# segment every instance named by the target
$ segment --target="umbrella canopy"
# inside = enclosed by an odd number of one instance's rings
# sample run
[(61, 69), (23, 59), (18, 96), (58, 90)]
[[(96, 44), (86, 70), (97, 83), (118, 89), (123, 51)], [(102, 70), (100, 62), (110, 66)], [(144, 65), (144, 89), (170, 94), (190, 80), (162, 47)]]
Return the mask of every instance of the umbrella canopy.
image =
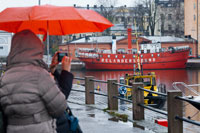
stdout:
[(110, 27), (114, 25), (113, 24), (96, 12), (91, 10), (81, 9), (77, 9), (73, 7), (60, 6), (44, 5), (43, 6), (21, 7), (8, 8), (4, 10), (0, 13), (0, 30), (2, 30), (15, 33), (25, 29), (29, 29), (31, 30), (36, 34), (45, 34), (44, 30), (45, 31), (50, 35), (63, 35), (79, 33), (92, 32), (101, 32)]

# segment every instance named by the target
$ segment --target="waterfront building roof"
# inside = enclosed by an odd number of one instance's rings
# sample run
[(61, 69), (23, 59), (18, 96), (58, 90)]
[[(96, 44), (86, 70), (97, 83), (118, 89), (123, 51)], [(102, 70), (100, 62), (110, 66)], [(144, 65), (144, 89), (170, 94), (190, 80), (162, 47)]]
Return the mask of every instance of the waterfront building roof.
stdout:
[[(70, 42), (73, 43), (112, 43), (112, 36), (100, 36), (96, 37), (86, 37)], [(116, 36), (116, 41), (126, 38), (125, 36)]]
[(182, 42), (186, 41), (184, 38), (180, 38), (171, 36), (141, 36), (144, 38), (152, 41), (152, 43), (161, 42), (161, 43), (164, 42)]
[[(75, 40), (70, 43), (112, 43), (112, 36), (100, 36), (96, 37), (90, 36), (91, 37), (86, 37)], [(182, 38), (170, 36), (139, 36), (146, 39), (152, 41), (152, 43), (161, 42), (161, 43), (176, 42), (184, 42), (187, 40), (184, 38)], [(127, 38), (126, 36), (116, 36), (116, 41), (120, 41), (119, 40)]]

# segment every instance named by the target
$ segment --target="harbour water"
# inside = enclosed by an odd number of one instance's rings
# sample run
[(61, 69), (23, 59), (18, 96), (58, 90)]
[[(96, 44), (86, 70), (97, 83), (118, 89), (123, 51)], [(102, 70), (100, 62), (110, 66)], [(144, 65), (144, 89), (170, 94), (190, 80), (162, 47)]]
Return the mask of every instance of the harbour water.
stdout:
[[(157, 85), (161, 84), (161, 83), (166, 85), (166, 90), (172, 90), (174, 89), (172, 85), (173, 82), (183, 82), (187, 84), (200, 84), (200, 69), (174, 69), (172, 70), (144, 70), (144, 74), (150, 73), (151, 72), (155, 72)], [(96, 79), (105, 81), (109, 79), (117, 79), (119, 83), (120, 76), (121, 77), (123, 77), (126, 73), (133, 74), (133, 71), (87, 71), (89, 70), (81, 71), (77, 70), (71, 72), (77, 77), (94, 76), (95, 78)], [(192, 120), (195, 120), (200, 121), (200, 114), (198, 110), (191, 105), (185, 102), (184, 103), (184, 116), (187, 117), (191, 117)], [(95, 87), (96, 89), (100, 89), (101, 91), (106, 92), (107, 90), (107, 84), (103, 83), (95, 83)], [(78, 80), (74, 80), (74, 83), (84, 83), (84, 81)], [(197, 92), (200, 92), (200, 88), (198, 87), (196, 88), (195, 88)], [(182, 88), (183, 93), (184, 92), (187, 92), (186, 88)], [(166, 110), (166, 103), (164, 109), (162, 110)]]

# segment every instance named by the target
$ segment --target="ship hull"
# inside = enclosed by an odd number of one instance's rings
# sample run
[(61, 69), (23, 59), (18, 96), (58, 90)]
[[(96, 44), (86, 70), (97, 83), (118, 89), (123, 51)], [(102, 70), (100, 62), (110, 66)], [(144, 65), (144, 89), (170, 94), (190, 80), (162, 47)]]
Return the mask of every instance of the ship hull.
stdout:
[[(85, 65), (86, 69), (90, 69), (97, 70), (95, 69), (102, 70), (132, 70), (138, 68), (138, 61), (141, 64), (143, 69), (168, 69), (185, 68), (186, 66), (187, 61), (189, 53), (189, 52), (188, 48), (187, 50), (182, 50), (174, 52), (168, 51), (169, 52), (151, 53), (146, 53), (140, 54), (139, 58), (138, 59), (137, 54), (95, 54), (95, 58), (92, 56), (90, 56), (90, 58), (88, 53), (88, 57), (86, 56), (79, 57), (79, 59), (85, 63)], [(92, 55), (94, 54), (92, 53), (90, 53)]]

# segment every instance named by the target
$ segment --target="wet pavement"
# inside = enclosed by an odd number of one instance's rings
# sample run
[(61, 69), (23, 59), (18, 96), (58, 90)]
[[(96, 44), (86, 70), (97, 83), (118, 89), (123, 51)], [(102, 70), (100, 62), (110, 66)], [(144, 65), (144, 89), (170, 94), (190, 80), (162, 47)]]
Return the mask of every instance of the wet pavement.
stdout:
[[(111, 133), (111, 132), (115, 133), (119, 133), (123, 132), (125, 133), (129, 132), (146, 133), (156, 133), (154, 132), (161, 133), (165, 133), (167, 132), (167, 128), (159, 125), (155, 123), (154, 122), (156, 118), (164, 118), (164, 116), (158, 114), (155, 118), (155, 112), (151, 112), (151, 116), (145, 109), (145, 114), (149, 114), (145, 116), (145, 120), (141, 121), (132, 121), (132, 115), (131, 106), (133, 105), (126, 103), (120, 103), (118, 112), (116, 113), (123, 114), (127, 114), (129, 119), (128, 122), (124, 122), (112, 116), (102, 110), (107, 108), (107, 98), (108, 97), (95, 95), (95, 104), (93, 105), (86, 105), (85, 102), (85, 94), (81, 92), (78, 92), (72, 91), (68, 100), (68, 104), (72, 110), (73, 114), (78, 117), (80, 124), (81, 127), (84, 133)], [(78, 85), (74, 85), (73, 88), (75, 89), (84, 90), (84, 87)]]
[[(132, 120), (132, 106), (131, 104), (126, 102), (121, 102), (119, 99), (119, 108), (116, 112), (120, 114), (124, 114), (128, 115), (128, 122), (124, 122), (108, 114), (110, 113), (106, 112), (104, 112), (104, 109), (108, 108), (107, 107), (107, 97), (103, 96), (95, 95), (95, 104), (93, 105), (86, 105), (85, 102), (85, 93), (81, 92), (72, 91), (70, 95), (68, 100), (68, 104), (72, 110), (73, 114), (78, 117), (80, 124), (81, 127), (84, 133), (122, 133), (120, 132), (126, 133), (130, 132), (145, 133), (167, 133), (168, 131), (167, 127), (161, 126), (155, 123), (156, 118), (157, 119), (167, 119), (167, 116), (157, 113), (147, 109), (145, 109), (145, 120), (139, 121)], [(184, 122), (183, 125), (184, 129), (184, 133), (200, 133), (199, 126), (197, 126)], [(73, 84), (73, 89), (80, 90), (84, 90), (86, 89), (82, 86)]]

